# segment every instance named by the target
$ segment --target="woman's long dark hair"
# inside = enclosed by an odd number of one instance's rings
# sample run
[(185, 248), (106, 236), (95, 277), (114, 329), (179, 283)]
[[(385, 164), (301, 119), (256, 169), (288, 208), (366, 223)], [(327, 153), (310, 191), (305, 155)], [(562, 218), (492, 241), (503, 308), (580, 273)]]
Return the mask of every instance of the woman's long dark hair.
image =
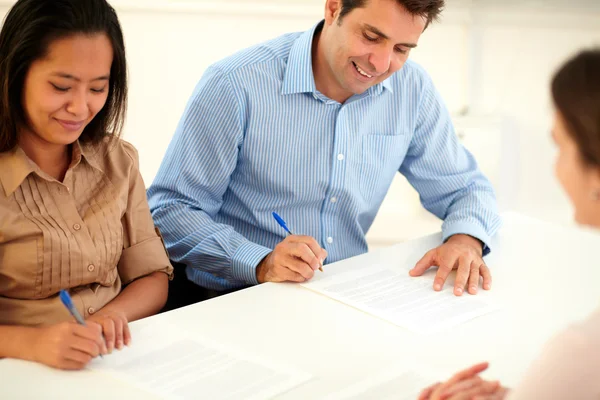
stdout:
[(568, 133), (576, 142), (585, 163), (591, 166), (600, 167), (600, 49), (583, 51), (567, 62), (556, 74), (553, 79), (551, 88), (553, 100), (557, 110), (565, 122)]

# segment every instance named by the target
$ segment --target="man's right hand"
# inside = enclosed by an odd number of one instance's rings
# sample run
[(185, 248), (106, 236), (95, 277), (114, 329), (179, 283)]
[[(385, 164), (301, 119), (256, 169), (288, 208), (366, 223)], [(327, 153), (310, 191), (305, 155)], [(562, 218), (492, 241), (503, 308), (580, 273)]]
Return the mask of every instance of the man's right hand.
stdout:
[(274, 250), (263, 259), (256, 269), (257, 279), (259, 283), (270, 282), (304, 282), (311, 279), (314, 275), (314, 271), (322, 267), (323, 262), (327, 256), (327, 252), (321, 247), (314, 238), (307, 236), (291, 235), (277, 245)]

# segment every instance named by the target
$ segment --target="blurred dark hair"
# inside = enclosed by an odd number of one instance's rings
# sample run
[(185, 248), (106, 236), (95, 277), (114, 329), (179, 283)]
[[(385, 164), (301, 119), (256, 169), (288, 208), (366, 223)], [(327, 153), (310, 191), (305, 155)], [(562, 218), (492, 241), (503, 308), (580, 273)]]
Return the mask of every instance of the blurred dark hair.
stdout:
[[(427, 21), (426, 28), (432, 21), (436, 21), (441, 13), (445, 5), (445, 0), (396, 0), (396, 2), (402, 6), (411, 14), (415, 16), (425, 17)], [(354, 9), (357, 8), (361, 8), (366, 6), (369, 0), (342, 0), (342, 6), (338, 21), (341, 23), (342, 19)]]
[(105, 0), (19, 0), (12, 7), (6, 17), (0, 35), (0, 153), (9, 150), (16, 146), (19, 126), (27, 124), (27, 118), (23, 109), (22, 96), (25, 78), (32, 63), (46, 56), (51, 42), (55, 40), (79, 34), (89, 35), (105, 33), (110, 41), (114, 52), (110, 75), (108, 96), (104, 107), (85, 128), (79, 140), (83, 143), (97, 144), (106, 136), (119, 136), (122, 130), (126, 114), (127, 92), (127, 75), (124, 40), (120, 24), (115, 11)]
[(588, 165), (600, 166), (600, 48), (581, 52), (561, 67), (552, 80), (551, 90), (554, 103), (557, 110), (566, 125), (567, 131), (575, 141), (584, 160)]

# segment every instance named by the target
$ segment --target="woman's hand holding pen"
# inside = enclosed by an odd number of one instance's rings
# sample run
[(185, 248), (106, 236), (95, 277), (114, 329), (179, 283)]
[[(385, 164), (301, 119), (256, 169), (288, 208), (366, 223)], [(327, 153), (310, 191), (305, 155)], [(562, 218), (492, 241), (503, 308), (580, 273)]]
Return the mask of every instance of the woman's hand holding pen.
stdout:
[(30, 349), (32, 353), (28, 358), (33, 360), (55, 368), (70, 370), (78, 370), (83, 368), (94, 358), (101, 354), (106, 354), (107, 350), (102, 339), (102, 329), (98, 324), (90, 323), (85, 326), (72, 322), (66, 322), (44, 327), (34, 328), (30, 331), (32, 334)]
[(124, 312), (116, 310), (110, 310), (109, 305), (87, 319), (87, 321), (96, 323), (101, 326), (109, 355), (115, 347), (120, 351), (124, 345), (129, 346), (131, 341), (131, 334), (128, 325), (128, 321)]
[(292, 235), (287, 237), (275, 247), (273, 251), (265, 257), (257, 267), (256, 271), (258, 283), (271, 282), (304, 282), (312, 278), (316, 270), (322, 267), (323, 263), (327, 256), (326, 250), (320, 247), (316, 240), (309, 236)]

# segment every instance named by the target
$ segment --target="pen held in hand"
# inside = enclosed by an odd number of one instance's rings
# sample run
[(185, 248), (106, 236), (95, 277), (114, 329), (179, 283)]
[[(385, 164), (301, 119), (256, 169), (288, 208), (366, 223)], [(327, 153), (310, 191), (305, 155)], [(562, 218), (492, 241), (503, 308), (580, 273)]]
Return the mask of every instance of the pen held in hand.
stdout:
[[(67, 291), (61, 290), (59, 293), (60, 300), (77, 322), (79, 324), (84, 326), (86, 325), (85, 321), (74, 305), (70, 296)], [(100, 354), (100, 357), (103, 358), (102, 354)], [(104, 336), (103, 339), (104, 342)], [(106, 342), (105, 345), (106, 347)]]
[[(294, 234), (290, 231), (285, 222), (276, 212), (272, 212), (272, 214), (274, 218), (277, 222), (289, 235), (293, 235)], [(323, 266), (321, 262), (321, 267), (319, 267), (319, 271), (323, 272)]]

